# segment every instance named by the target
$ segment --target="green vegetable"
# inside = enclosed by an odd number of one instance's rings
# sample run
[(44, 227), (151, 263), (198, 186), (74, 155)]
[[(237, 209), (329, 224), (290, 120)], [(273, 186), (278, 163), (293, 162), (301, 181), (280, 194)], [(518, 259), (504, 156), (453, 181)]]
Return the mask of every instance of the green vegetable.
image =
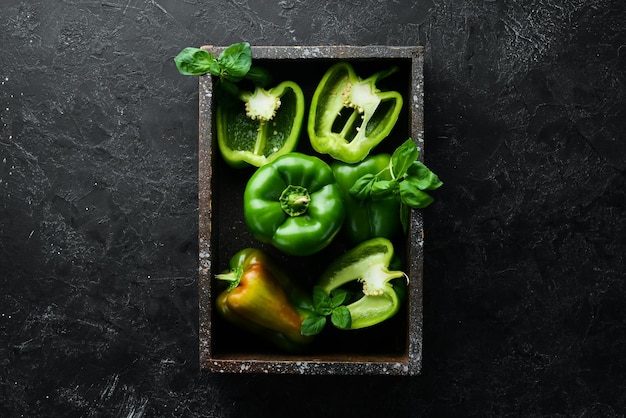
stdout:
[(401, 110), (403, 102), (401, 94), (396, 91), (381, 91), (375, 86), (379, 80), (397, 71), (395, 67), (375, 74), (366, 79), (361, 79), (348, 62), (341, 61), (330, 67), (321, 80), (314, 93), (311, 104), (308, 123), (308, 132), (312, 146), (317, 152), (327, 154), (338, 160), (349, 163), (362, 161), (374, 147), (387, 137), (395, 125)]
[(327, 322), (327, 316), (331, 315), (331, 321), (337, 328), (344, 329), (349, 328), (352, 323), (350, 311), (346, 306), (342, 305), (347, 299), (349, 292), (343, 289), (335, 289), (328, 294), (319, 286), (313, 287), (313, 299), (314, 313), (303, 320), (301, 327), (301, 333), (304, 335), (315, 335), (320, 333), (324, 328)]
[(246, 42), (242, 42), (231, 45), (223, 50), (217, 58), (212, 53), (200, 48), (190, 47), (185, 48), (177, 54), (174, 60), (178, 70), (181, 74), (197, 76), (208, 74), (218, 77), (218, 85), (223, 89), (232, 94), (236, 94), (238, 90), (237, 83), (245, 78), (259, 85), (265, 85), (269, 83), (269, 73), (262, 68), (258, 67), (252, 65), (252, 57), (250, 45)]
[(403, 207), (400, 212), (402, 224), (406, 226), (408, 212), (407, 207), (418, 208), (424, 208), (431, 204), (435, 199), (425, 191), (439, 189), (443, 184), (436, 174), (418, 160), (419, 152), (416, 145), (412, 139), (408, 139), (394, 151), (387, 167), (375, 174), (368, 173), (359, 178), (349, 190), (350, 195), (355, 199), (365, 202), (383, 201), (392, 198), (398, 200)]
[(400, 201), (393, 196), (376, 200), (368, 199), (360, 200), (352, 196), (349, 191), (360, 178), (365, 175), (375, 175), (380, 173), (380, 180), (391, 180), (388, 168), (391, 158), (390, 154), (379, 154), (366, 157), (362, 162), (355, 164), (349, 164), (337, 161), (333, 162), (331, 166), (338, 184), (342, 191), (346, 213), (343, 229), (349, 240), (354, 244), (376, 237), (384, 237), (392, 239), (403, 231), (399, 216), (401, 207)]
[(229, 271), (215, 277), (229, 283), (228, 287), (216, 298), (216, 306), (218, 314), (231, 323), (268, 341), (277, 347), (287, 351), (298, 351), (311, 342), (312, 338), (301, 334), (301, 323), (313, 313), (313, 305), (310, 297), (293, 283), (286, 274), (268, 254), (258, 249), (248, 248), (240, 251), (231, 258)]
[[(199, 75), (210, 74), (217, 77), (216, 91), (217, 95), (216, 124), (218, 144), (224, 160), (232, 167), (261, 166), (283, 154), (293, 151), (297, 145), (304, 117), (304, 96), (300, 87), (292, 81), (285, 81), (269, 89), (264, 88), (269, 84), (269, 74), (262, 68), (252, 65), (252, 55), (249, 43), (241, 42), (230, 46), (223, 50), (217, 58), (211, 53), (203, 49), (190, 47), (183, 49), (174, 59), (180, 73), (187, 75)], [(241, 89), (239, 83), (245, 79), (253, 82), (253, 88)]]
[(247, 91), (240, 93), (238, 101), (222, 101), (217, 105), (216, 120), (216, 127), (218, 144), (224, 160), (233, 167), (242, 167), (248, 164), (258, 167), (264, 165), (282, 155), (293, 151), (297, 145), (304, 116), (304, 96), (302, 90), (295, 82), (285, 81), (268, 90), (258, 86), (251, 92)]
[(244, 217), (246, 224), (254, 237), (262, 242), (270, 243), (286, 254), (301, 256), (313, 254), (327, 246), (334, 238), (342, 226), (345, 215), (341, 192), (336, 182), (331, 169), (325, 162), (316, 157), (293, 152), (281, 156), (258, 169), (247, 182), (244, 194)]
[[(349, 313), (349, 321), (331, 320), (337, 328), (350, 330), (368, 327), (378, 324), (394, 316), (399, 310), (402, 298), (391, 283), (394, 279), (406, 277), (404, 272), (397, 270), (390, 270), (389, 267), (394, 257), (394, 249), (392, 243), (386, 238), (378, 237), (364, 242), (345, 253), (333, 261), (321, 276), (317, 284), (317, 289), (328, 296), (327, 300), (322, 302), (316, 302), (316, 299), (324, 299), (314, 293), (315, 314), (308, 317), (302, 322), (302, 333), (306, 335), (313, 335), (321, 332), (326, 322), (324, 315), (329, 312), (334, 313), (340, 304), (344, 302), (345, 293), (337, 293), (344, 286), (359, 282), (362, 286), (361, 297), (344, 306)], [(320, 303), (328, 308), (324, 311), (319, 310)], [(345, 317), (348, 315), (340, 312), (340, 316)], [(334, 301), (338, 297), (341, 302)]]

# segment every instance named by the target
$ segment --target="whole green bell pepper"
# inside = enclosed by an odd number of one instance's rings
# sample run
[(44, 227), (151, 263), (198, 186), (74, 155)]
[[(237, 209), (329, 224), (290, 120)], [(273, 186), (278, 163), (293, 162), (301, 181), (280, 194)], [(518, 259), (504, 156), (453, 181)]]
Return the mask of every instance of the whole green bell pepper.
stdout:
[(330, 164), (343, 196), (346, 213), (343, 229), (347, 237), (354, 245), (371, 238), (378, 237), (395, 238), (402, 230), (402, 226), (400, 214), (401, 207), (400, 200), (393, 196), (378, 200), (359, 200), (353, 197), (349, 192), (352, 186), (363, 176), (367, 174), (375, 175), (380, 173), (379, 180), (391, 180), (391, 175), (388, 168), (391, 157), (389, 154), (368, 155), (361, 163), (351, 164), (336, 161)]
[(312, 147), (318, 152), (329, 155), (338, 160), (349, 163), (358, 162), (365, 158), (372, 149), (388, 136), (395, 125), (401, 110), (403, 102), (402, 95), (396, 91), (381, 91), (375, 86), (379, 80), (397, 71), (396, 67), (375, 74), (365, 79), (361, 79), (348, 62), (340, 61), (329, 68), (315, 90), (309, 111), (308, 132)]
[(261, 167), (248, 180), (244, 193), (244, 218), (247, 226), (255, 238), (264, 243), (270, 243), (286, 254), (300, 256), (311, 255), (326, 247), (334, 238), (342, 226), (345, 214), (341, 191), (337, 184), (330, 166), (316, 157), (294, 152), (284, 155)]
[(218, 103), (216, 113), (216, 130), (219, 149), (224, 159), (230, 166), (238, 168), (250, 165), (259, 167), (275, 159), (279, 156), (293, 151), (297, 145), (304, 117), (304, 95), (299, 85), (291, 81), (285, 81), (268, 90), (258, 86), (252, 92), (246, 91), (239, 93), (238, 99), (222, 100)]
[(352, 282), (361, 282), (363, 295), (355, 301), (346, 306), (350, 313), (352, 323), (344, 329), (357, 329), (372, 326), (387, 320), (397, 313), (401, 304), (401, 296), (394, 288), (392, 280), (407, 276), (404, 272), (397, 270), (390, 270), (389, 267), (394, 258), (394, 251), (393, 244), (386, 238), (378, 237), (366, 241), (356, 246), (333, 261), (320, 277), (317, 285), (330, 295), (332, 291)]
[(230, 259), (229, 271), (216, 277), (229, 283), (228, 287), (220, 293), (216, 300), (217, 312), (227, 321), (268, 341), (278, 348), (288, 351), (299, 351), (312, 341), (312, 337), (301, 335), (301, 324), (312, 312), (311, 298), (292, 282), (286, 274), (269, 255), (260, 249), (248, 248), (240, 251)]

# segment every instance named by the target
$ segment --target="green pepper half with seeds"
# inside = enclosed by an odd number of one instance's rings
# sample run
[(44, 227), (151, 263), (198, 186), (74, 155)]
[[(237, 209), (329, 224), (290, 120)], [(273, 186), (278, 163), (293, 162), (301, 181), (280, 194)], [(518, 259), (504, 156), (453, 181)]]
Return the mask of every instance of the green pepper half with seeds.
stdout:
[(216, 115), (216, 128), (218, 144), (221, 153), (226, 163), (235, 168), (250, 166), (260, 167), (295, 149), (298, 143), (304, 116), (305, 106), (303, 93), (299, 85), (292, 81), (284, 81), (269, 89), (257, 86), (251, 91), (239, 91), (238, 99), (221, 101), (217, 106)]
[(378, 81), (397, 71), (397, 66), (381, 71), (365, 79), (358, 76), (350, 63), (341, 60), (329, 68), (316, 88), (311, 103), (308, 122), (308, 133), (312, 147), (319, 153), (327, 154), (337, 160), (349, 163), (355, 163), (364, 159), (370, 151), (388, 136), (397, 122), (403, 103), (402, 95), (396, 91), (381, 91), (376, 85)]

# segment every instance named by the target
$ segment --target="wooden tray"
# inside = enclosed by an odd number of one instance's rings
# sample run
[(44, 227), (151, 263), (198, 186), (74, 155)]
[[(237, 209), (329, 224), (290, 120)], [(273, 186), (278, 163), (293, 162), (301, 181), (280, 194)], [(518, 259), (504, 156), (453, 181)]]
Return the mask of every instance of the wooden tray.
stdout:
[[(410, 278), (406, 301), (399, 313), (389, 320), (372, 328), (355, 331), (339, 331), (328, 325), (306, 353), (295, 355), (282, 353), (232, 327), (214, 312), (214, 299), (218, 296), (214, 276), (227, 268), (230, 257), (243, 248), (250, 247), (263, 248), (278, 258), (293, 276), (304, 284), (311, 284), (329, 261), (348, 248), (340, 236), (325, 250), (312, 256), (296, 258), (286, 256), (252, 238), (243, 221), (242, 197), (244, 187), (254, 168), (235, 170), (224, 164), (216, 143), (214, 116), (213, 80), (211, 76), (201, 76), (199, 82), (199, 357), (201, 370), (213, 372), (327, 375), (332, 374), (363, 375), (416, 375), (420, 373), (422, 356), (422, 325), (423, 223), (421, 210), (412, 210), (407, 238), (394, 243), (395, 250), (404, 260), (404, 270)], [(381, 69), (397, 65), (400, 71), (384, 81), (387, 87), (400, 91), (404, 98), (403, 110), (393, 133), (371, 153), (391, 152), (409, 137), (415, 141), (422, 157), (424, 148), (423, 119), (423, 47), (351, 46), (264, 47), (252, 46), (253, 62), (269, 69), (277, 82), (288, 79), (295, 81), (303, 88), (308, 109), (313, 92), (325, 71), (337, 60), (346, 60), (352, 63), (357, 74), (364, 78)], [(316, 155), (330, 162), (328, 157), (317, 154), (311, 148), (304, 126), (297, 151)], [(204, 46), (218, 57), (224, 47)]]

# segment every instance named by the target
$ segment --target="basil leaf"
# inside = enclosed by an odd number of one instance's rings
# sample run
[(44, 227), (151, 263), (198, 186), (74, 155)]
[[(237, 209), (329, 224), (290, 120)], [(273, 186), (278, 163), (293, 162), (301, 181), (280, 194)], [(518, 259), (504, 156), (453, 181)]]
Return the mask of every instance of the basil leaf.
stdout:
[(321, 315), (329, 315), (332, 311), (331, 300), (329, 295), (319, 286), (315, 286), (313, 289), (313, 303), (315, 312)]
[(221, 76), (231, 81), (238, 81), (246, 75), (250, 69), (252, 61), (251, 54), (251, 49), (249, 43), (246, 42), (242, 42), (231, 45), (221, 52), (218, 58), (222, 71)]
[(187, 47), (177, 54), (177, 55), (174, 59), (176, 65), (179, 72), (184, 75), (203, 75), (210, 72), (216, 61), (214, 55), (206, 51), (199, 48)]
[(364, 200), (368, 198), (370, 194), (372, 186), (376, 179), (375, 175), (371, 174), (366, 174), (359, 178), (349, 190), (349, 194), (354, 198), (358, 200)]
[(408, 177), (411, 177), (413, 182), (422, 190), (434, 190), (438, 188), (443, 184), (435, 173), (434, 173), (425, 165), (419, 161), (414, 161), (408, 169), (407, 172)]
[(393, 152), (391, 160), (391, 170), (394, 178), (398, 178), (404, 175), (409, 167), (418, 157), (419, 153), (417, 147), (411, 138), (409, 138)]
[(373, 200), (380, 200), (388, 198), (394, 196), (398, 191), (399, 183), (395, 180), (379, 180), (373, 183), (370, 191), (370, 195)]
[(430, 195), (423, 191), (419, 189), (419, 187), (411, 181), (411, 178), (408, 178), (403, 181), (399, 183), (401, 202), (411, 207), (416, 208), (424, 208), (431, 204), (434, 200)]
[(340, 306), (333, 310), (331, 317), (331, 321), (337, 328), (344, 329), (351, 327), (351, 315), (349, 309), (345, 306)]
[(338, 289), (340, 288), (332, 290), (331, 293), (331, 306), (332, 308), (336, 308), (345, 302), (348, 296), (348, 291), (344, 289)]
[(220, 76), (222, 71), (221, 68), (219, 61), (216, 59), (214, 59), (211, 63), (209, 67), (209, 73), (215, 76)]
[(322, 331), (325, 326), (327, 321), (325, 316), (318, 315), (314, 315), (304, 319), (301, 325), (301, 335), (309, 336), (318, 334)]

